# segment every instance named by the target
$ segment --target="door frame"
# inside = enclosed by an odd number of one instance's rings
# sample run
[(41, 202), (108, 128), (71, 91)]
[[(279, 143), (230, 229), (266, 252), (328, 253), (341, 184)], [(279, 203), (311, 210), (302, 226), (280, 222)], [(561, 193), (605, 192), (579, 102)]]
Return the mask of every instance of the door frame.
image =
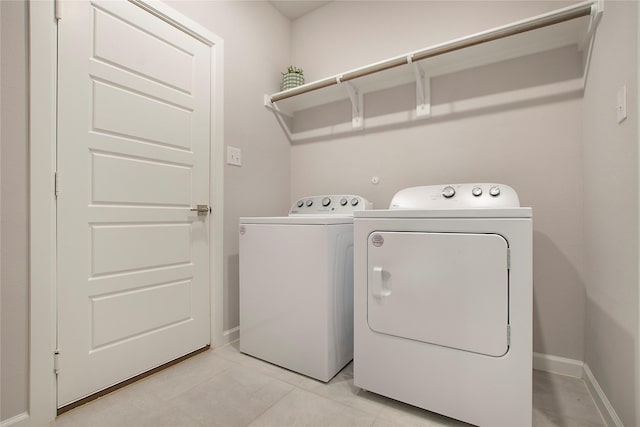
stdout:
[[(41, 427), (56, 417), (56, 380), (54, 372), (54, 352), (56, 348), (56, 295), (57, 279), (55, 174), (56, 168), (57, 98), (57, 11), (64, 17), (64, 9), (56, 11), (60, 4), (55, 0), (39, 1), (29, 0), (29, 162), (30, 194), (29, 235), (29, 332), (29, 396), (27, 412), (12, 425)], [(225, 343), (223, 328), (223, 185), (224, 158), (223, 131), (223, 40), (202, 26), (157, 0), (129, 0), (130, 2), (187, 33), (211, 48), (211, 71), (210, 196), (212, 211), (210, 234), (210, 326), (212, 347)]]

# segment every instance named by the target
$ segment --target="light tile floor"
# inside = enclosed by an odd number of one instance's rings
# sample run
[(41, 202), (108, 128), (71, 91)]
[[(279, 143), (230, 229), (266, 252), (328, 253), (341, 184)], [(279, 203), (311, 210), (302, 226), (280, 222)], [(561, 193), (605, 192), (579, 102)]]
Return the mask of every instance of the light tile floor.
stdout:
[[(50, 424), (51, 427), (173, 427), (233, 426), (268, 427), (303, 426), (335, 427), (348, 426), (379, 427), (406, 427), (467, 426), (469, 425), (355, 388), (351, 363), (327, 384), (322, 383), (240, 353), (238, 342), (226, 346), (205, 352), (120, 390), (63, 414)], [(533, 378), (533, 425), (537, 427), (605, 427), (604, 423), (583, 382), (574, 378), (534, 371)]]

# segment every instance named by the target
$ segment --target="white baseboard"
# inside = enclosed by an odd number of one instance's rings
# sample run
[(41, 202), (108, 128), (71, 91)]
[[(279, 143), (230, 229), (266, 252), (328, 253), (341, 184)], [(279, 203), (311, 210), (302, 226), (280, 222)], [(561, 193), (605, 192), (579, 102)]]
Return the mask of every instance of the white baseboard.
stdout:
[(23, 412), (13, 417), (0, 421), (0, 427), (8, 427), (10, 426), (17, 427), (20, 425), (28, 425), (29, 419), (29, 415), (27, 412)]
[(594, 376), (587, 364), (584, 364), (584, 380), (589, 391), (595, 403), (601, 414), (601, 415), (608, 427), (624, 427), (624, 426), (607, 397)]
[(583, 378), (584, 374), (584, 362), (578, 360), (545, 354), (537, 353), (533, 352), (533, 369), (554, 373), (577, 378)]
[(221, 341), (220, 346), (222, 346), (238, 340), (239, 338), (240, 329), (239, 326), (230, 329), (223, 332), (222, 343)]
[(573, 359), (538, 353), (533, 353), (533, 368), (539, 370), (568, 376), (583, 379), (591, 396), (603, 419), (608, 427), (624, 427), (624, 426), (607, 397), (595, 378), (588, 365), (581, 361)]

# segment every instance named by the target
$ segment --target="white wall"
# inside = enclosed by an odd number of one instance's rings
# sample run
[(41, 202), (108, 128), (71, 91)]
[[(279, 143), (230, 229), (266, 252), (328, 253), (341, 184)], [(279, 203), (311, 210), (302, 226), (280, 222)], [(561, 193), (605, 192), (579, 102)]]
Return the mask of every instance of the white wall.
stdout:
[(26, 90), (27, 56), (26, 3), (22, 1), (1, 1), (0, 6), (0, 56), (1, 60), (0, 101), (1, 143), (0, 148), (1, 192), (1, 278), (0, 317), (1, 332), (0, 351), (0, 420), (4, 420), (22, 413), (27, 409), (28, 399), (28, 237), (28, 158)]
[[(387, 208), (394, 192), (409, 186), (462, 182), (501, 182), (512, 186), (518, 191), (522, 205), (533, 207), (534, 239), (534, 351), (583, 361), (585, 307), (582, 195), (582, 93), (572, 86), (581, 75), (580, 56), (564, 49), (465, 71), (432, 79), (432, 107), (437, 108), (457, 102), (473, 100), (479, 108), (427, 119), (293, 145), (291, 157), (292, 166), (291, 189), (292, 199), (310, 194), (352, 192), (369, 198), (377, 208)], [(543, 2), (388, 2), (369, 1), (365, 2), (334, 2), (294, 22), (292, 63), (304, 69), (310, 81), (373, 62), (544, 12), (567, 4)], [(415, 105), (414, 89), (410, 86), (364, 98), (365, 119), (386, 112), (401, 111)], [(332, 112), (324, 110), (320, 119), (310, 110), (296, 118), (295, 128), (310, 129)], [(538, 88), (556, 84), (554, 95), (538, 98), (521, 95), (540, 92)], [(495, 100), (507, 94), (511, 99), (505, 104), (494, 104)], [(371, 176), (380, 177), (380, 185), (371, 185)], [(344, 108), (343, 114), (348, 121), (349, 108)]]
[(280, 72), (289, 64), (290, 40), (290, 22), (266, 1), (167, 1), (169, 5), (224, 39), (225, 56), (224, 61), (224, 144), (242, 149), (242, 167), (226, 165), (224, 175), (224, 296), (224, 330), (229, 331), (239, 326), (238, 293), (238, 217), (243, 216), (276, 215), (286, 214), (289, 200), (290, 165), (290, 146), (273, 115), (263, 107), (263, 95), (279, 90)]
[[(586, 354), (585, 360), (625, 426), (640, 426), (640, 368), (638, 310), (638, 231), (638, 153), (638, 2), (606, 2), (604, 14), (596, 35), (584, 101), (584, 194), (586, 261), (585, 279), (587, 286)], [(616, 97), (618, 88), (627, 85), (629, 119), (619, 125), (616, 120)]]

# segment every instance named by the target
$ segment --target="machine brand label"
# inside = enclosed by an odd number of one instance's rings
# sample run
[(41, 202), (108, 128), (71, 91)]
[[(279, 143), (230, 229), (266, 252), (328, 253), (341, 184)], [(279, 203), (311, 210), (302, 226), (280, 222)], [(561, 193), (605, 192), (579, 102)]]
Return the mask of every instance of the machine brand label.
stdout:
[(381, 247), (384, 243), (384, 239), (382, 235), (380, 234), (374, 234), (371, 239), (373, 246), (377, 247)]

